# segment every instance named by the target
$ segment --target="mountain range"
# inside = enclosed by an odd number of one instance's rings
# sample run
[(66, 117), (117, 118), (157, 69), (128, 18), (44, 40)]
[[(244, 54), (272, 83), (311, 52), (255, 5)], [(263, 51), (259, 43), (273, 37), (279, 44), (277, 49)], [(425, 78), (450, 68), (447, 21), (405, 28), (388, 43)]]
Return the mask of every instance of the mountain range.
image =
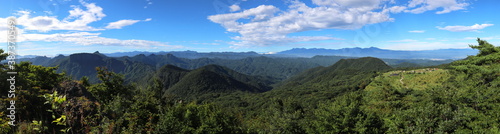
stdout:
[(392, 50), (382, 49), (374, 47), (366, 48), (361, 48), (357, 47), (355, 48), (329, 49), (317, 48), (312, 48), (308, 49), (304, 48), (296, 48), (276, 53), (278, 55), (292, 56), (305, 57), (312, 57), (318, 55), (333, 55), (342, 56), (365, 57), (389, 58), (392, 59), (461, 59), (465, 58), (469, 55), (475, 55), (477, 52), (477, 50), (469, 49), (450, 49), (428, 50), (414, 51)]
[[(295, 48), (279, 52), (272, 53), (268, 53), (264, 54), (251, 51), (249, 52), (199, 52), (187, 50), (188, 51), (165, 51), (155, 52), (139, 51), (125, 52), (105, 53), (101, 53), (109, 57), (122, 57), (126, 56), (131, 57), (142, 54), (145, 55), (149, 55), (153, 54), (158, 55), (162, 55), (171, 54), (177, 57), (189, 59), (208, 58), (235, 59), (242, 59), (250, 57), (258, 57), (262, 56), (271, 57), (303, 57), (310, 58), (318, 55), (329, 56), (336, 56), (359, 57), (373, 57), (391, 59), (454, 59), (454, 60), (466, 58), (469, 55), (473, 55), (477, 53), (477, 50), (469, 49), (450, 49), (428, 50), (409, 51), (399, 50), (392, 50), (376, 48), (377, 47), (363, 48), (356, 47), (354, 48), (330, 49), (318, 48)], [(17, 59), (26, 58), (33, 58), (37, 55), (26, 55), (24, 56), (18, 56)]]
[[(23, 61), (27, 61), (31, 62), (35, 65), (52, 66), (58, 66), (58, 72), (64, 72), (74, 79), (79, 79), (85, 76), (89, 77), (89, 81), (93, 83), (98, 82), (95, 67), (105, 67), (114, 72), (124, 74), (127, 82), (132, 81), (142, 83), (138, 81), (149, 81), (153, 73), (165, 65), (173, 65), (188, 70), (193, 70), (204, 66), (213, 64), (226, 67), (242, 74), (265, 78), (272, 81), (280, 81), (289, 78), (294, 75), (308, 69), (323, 66), (330, 66), (342, 59), (357, 58), (360, 57), (332, 56), (316, 56), (308, 58), (304, 57), (281, 57), (255, 56), (238, 59), (232, 58), (227, 59), (221, 58), (201, 58), (193, 59), (178, 57), (173, 54), (168, 53), (163, 55), (159, 54), (139, 54), (131, 57), (127, 56), (119, 57), (110, 57), (98, 52), (93, 53), (80, 53), (72, 54), (68, 56), (60, 55), (52, 58), (39, 56), (34, 58), (24, 58), (19, 60)], [(385, 63), (394, 67), (413, 67), (439, 65), (451, 62), (454, 60), (439, 60), (417, 59), (382, 59)], [(246, 52), (239, 57), (245, 57)], [(238, 55), (236, 52), (231, 54)]]

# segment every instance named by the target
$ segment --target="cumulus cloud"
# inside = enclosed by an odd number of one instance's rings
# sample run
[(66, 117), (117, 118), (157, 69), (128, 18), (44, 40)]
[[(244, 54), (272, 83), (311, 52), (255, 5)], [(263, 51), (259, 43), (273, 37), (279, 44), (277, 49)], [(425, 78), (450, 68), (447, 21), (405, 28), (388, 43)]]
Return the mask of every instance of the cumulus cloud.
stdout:
[(393, 13), (400, 13), (407, 9), (407, 7), (403, 6), (395, 6), (391, 7), (385, 10), (391, 11), (389, 12)]
[[(377, 12), (372, 10), (378, 9), (380, 4), (380, 0), (370, 0), (370, 2), (357, 0), (358, 1), (336, 0), (312, 0), (319, 7), (310, 7), (301, 2), (295, 1), (290, 5), (288, 10), (283, 11), (271, 5), (263, 5), (250, 9), (235, 13), (222, 14), (209, 16), (208, 19), (215, 23), (221, 24), (228, 31), (238, 33), (242, 36), (236, 36), (232, 38), (239, 41), (231, 43), (237, 47), (262, 46), (277, 44), (286, 44), (298, 42), (325, 40), (337, 40), (337, 38), (326, 36), (290, 36), (288, 34), (306, 31), (326, 29), (358, 29), (365, 25), (383, 22), (392, 21), (393, 19), (389, 17), (389, 11), (387, 10)], [(246, 22), (239, 21), (246, 19), (250, 21)]]
[[(97, 28), (89, 26), (90, 23), (99, 21), (106, 16), (102, 11), (104, 10), (93, 3), (87, 3), (83, 1), (79, 1), (85, 8), (83, 9), (78, 6), (71, 6), (72, 8), (69, 12), (68, 16), (61, 20), (57, 19), (57, 16), (32, 16), (32, 11), (19, 11), (14, 15), (17, 15), (17, 24), (20, 26), (17, 30), (17, 42), (65, 42), (83, 45), (96, 45), (119, 46), (138, 46), (142, 47), (151, 46), (158, 46), (170, 48), (180, 48), (183, 46), (168, 45), (168, 43), (162, 42), (144, 40), (130, 39), (118, 39), (101, 37), (101, 33), (87, 32), (88, 31), (96, 31), (110, 29), (119, 29), (125, 26), (131, 25), (140, 21), (150, 21), (153, 19), (149, 18), (142, 20), (135, 20), (127, 19), (109, 23), (105, 28)], [(7, 23), (6, 18), (0, 18), (0, 42), (7, 42)], [(47, 34), (48, 31), (51, 31), (51, 34)]]
[(34, 30), (41, 31), (45, 32), (55, 30), (72, 30), (87, 31), (91, 31), (104, 30), (89, 26), (88, 24), (101, 20), (102, 18), (106, 16), (102, 11), (104, 10), (93, 3), (88, 3), (81, 1), (80, 2), (85, 8), (85, 10), (77, 6), (72, 6), (73, 9), (69, 11), (69, 15), (62, 20), (57, 19), (57, 16), (40, 16), (32, 17), (30, 11), (18, 11), (16, 14), (20, 16), (17, 19), (18, 25), (22, 26), (27, 30)]
[(409, 9), (404, 11), (407, 12), (417, 14), (422, 13), (428, 11), (439, 9), (443, 9), (434, 13), (438, 14), (442, 14), (447, 13), (458, 10), (464, 10), (469, 4), (465, 2), (459, 2), (462, 0), (410, 0), (408, 6)]
[(478, 32), (478, 30), (480, 30), (490, 26), (492, 26), (495, 24), (475, 24), (471, 26), (459, 26), (461, 25), (453, 26), (439, 27), (439, 26), (435, 28), (437, 28), (441, 30), (445, 30), (455, 32), (472, 32), (470, 31)]
[[(142, 47), (150, 47), (159, 46), (173, 49), (182, 48), (184, 46), (172, 45), (167, 44), (169, 43), (154, 41), (143, 40), (131, 39), (126, 40), (116, 39), (112, 38), (100, 37), (101, 33), (82, 32), (64, 33), (47, 34), (33, 33), (27, 33), (23, 30), (18, 30), (17, 42), (39, 42), (37, 41), (46, 42), (65, 42), (88, 46), (89, 45), (96, 45), (115, 46), (119, 46)], [(6, 32), (0, 33), (1, 37), (0, 36), (0, 42), (7, 42), (7, 39), (2, 37), (6, 37)]]
[(231, 12), (239, 11), (241, 9), (240, 6), (236, 5), (231, 5), (229, 8)]
[(23, 34), (19, 36), (19, 39), (23, 41), (33, 41), (56, 42), (69, 42), (81, 45), (95, 45), (118, 46), (124, 46), (143, 47), (147, 47), (158, 46), (170, 48), (174, 49), (175, 48), (182, 48), (182, 46), (168, 45), (168, 43), (153, 41), (132, 39), (128, 40), (122, 40), (118, 39), (101, 37), (99, 36), (101, 33), (78, 32), (77, 32), (75, 33), (69, 33), (47, 34)]
[(424, 33), (426, 31), (424, 30), (412, 30), (414, 31), (409, 31), (407, 32), (414, 33)]
[[(257, 7), (237, 12), (235, 4), (230, 7), (233, 13), (220, 14), (208, 16), (209, 20), (222, 26), (229, 32), (240, 34), (231, 38), (237, 41), (230, 42), (236, 47), (263, 46), (278, 44), (287, 44), (307, 41), (330, 40), (339, 39), (329, 36), (290, 36), (294, 33), (327, 29), (355, 30), (361, 28), (366, 25), (384, 22), (390, 22), (395, 20), (389, 16), (391, 15), (405, 12), (417, 14), (429, 11), (436, 11), (435, 14), (442, 14), (460, 10), (464, 10), (470, 5), (464, 0), (411, 0), (407, 3), (397, 5), (395, 0), (312, 0), (312, 6), (309, 6), (299, 1), (295, 0), (290, 2), (288, 9), (283, 10), (271, 5), (261, 5)], [(408, 31), (414, 33), (423, 33), (426, 31), (420, 30)]]
[[(88, 25), (91, 23), (99, 21), (106, 16), (103, 12), (103, 7), (98, 6), (94, 3), (87, 3), (83, 1), (79, 2), (86, 8), (82, 8), (79, 6), (72, 5), (68, 16), (61, 20), (58, 19), (57, 16), (32, 16), (32, 11), (18, 11), (16, 14), (20, 17), (17, 17), (18, 24), (22, 26), (26, 30), (34, 30), (38, 31), (45, 32), (56, 30), (65, 30), (88, 31), (96, 31), (108, 29), (121, 29), (122, 27), (132, 25), (142, 20), (135, 20), (127, 19), (121, 20), (114, 22), (109, 23), (105, 28), (96, 28)], [(152, 19), (150, 18), (143, 21), (149, 21)]]
[(381, 2), (380, 0), (312, 0), (313, 3), (320, 6), (339, 7), (347, 7), (352, 8), (350, 7), (361, 8), (359, 7), (369, 8), (374, 9), (372, 8), (377, 8), (378, 6)]

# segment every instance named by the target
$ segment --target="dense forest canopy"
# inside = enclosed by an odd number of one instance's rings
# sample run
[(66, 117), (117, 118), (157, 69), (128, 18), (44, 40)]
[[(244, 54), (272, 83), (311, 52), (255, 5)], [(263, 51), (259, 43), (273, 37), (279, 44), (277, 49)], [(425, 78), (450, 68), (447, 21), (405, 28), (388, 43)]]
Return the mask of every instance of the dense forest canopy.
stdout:
[[(199, 65), (186, 63), (194, 60), (185, 60), (166, 55), (146, 58), (142, 55), (143, 60), (152, 59), (177, 60), (178, 65), (171, 65), (155, 62), (163, 60), (151, 60), (147, 62), (138, 62), (142, 56), (126, 59), (114, 59), (96, 54), (90, 55), (101, 62), (89, 67), (79, 67), (75, 70), (92, 67), (93, 72), (75, 72), (57, 73), (58, 66), (67, 68), (84, 61), (80, 56), (89, 54), (74, 55), (67, 60), (52, 63), (62, 65), (48, 67), (22, 62), (15, 65), (16, 69), (15, 126), (9, 125), (8, 110), (11, 99), (7, 96), (9, 85), (6, 66), (2, 65), (0, 70), (2, 99), (0, 110), (0, 133), (237, 133), (500, 133), (500, 96), (500, 48), (478, 38), (478, 45), (470, 45), (472, 49), (477, 49), (479, 53), (461, 60), (439, 66), (411, 68), (392, 68), (380, 59), (370, 57), (346, 59), (329, 59), (339, 61), (326, 67), (317, 66), (293, 70), (294, 65), (303, 65), (290, 61), (274, 62), (271, 58), (260, 57), (247, 59), (257, 67), (265, 68), (278, 63), (288, 66), (289, 62), (291, 70), (272, 70), (272, 73), (282, 74), (277, 79), (259, 75), (271, 72), (240, 72), (249, 68), (237, 65), (225, 67), (208, 63), (232, 61), (228, 60), (214, 61), (210, 59), (202, 59), (196, 60)], [(89, 76), (73, 79), (70, 74), (95, 75), (95, 79)], [(128, 77), (148, 77), (148, 79), (127, 82)], [(108, 68), (107, 65), (119, 65), (129, 65), (122, 68)], [(136, 76), (141, 71), (149, 71), (154, 73)], [(6, 56), (1, 49), (0, 60), (5, 60)], [(132, 72), (125, 75), (118, 72)]]

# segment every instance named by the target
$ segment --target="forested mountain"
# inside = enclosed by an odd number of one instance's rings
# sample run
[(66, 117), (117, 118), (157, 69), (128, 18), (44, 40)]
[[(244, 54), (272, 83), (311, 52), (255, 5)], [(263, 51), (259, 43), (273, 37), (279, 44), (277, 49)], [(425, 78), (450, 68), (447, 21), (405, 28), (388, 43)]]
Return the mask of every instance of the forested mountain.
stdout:
[(69, 56), (65, 56), (61, 55), (53, 58), (41, 57), (37, 57), (30, 60), (33, 64), (37, 65), (50, 66), (58, 66), (58, 72), (65, 72), (69, 76), (74, 79), (79, 79), (85, 76), (88, 77), (91, 83), (95, 83), (99, 80), (96, 76), (96, 67), (105, 67), (114, 72), (118, 73), (125, 74), (127, 81), (132, 81), (141, 82), (140, 80), (145, 78), (150, 72), (154, 72), (156, 69), (153, 67), (142, 62), (138, 62), (127, 60), (120, 60), (115, 58), (111, 58), (97, 52), (95, 53), (81, 53), (73, 54)]
[(267, 91), (271, 89), (270, 85), (273, 82), (269, 81), (261, 80), (261, 79), (239, 73), (228, 68), (216, 65), (209, 65), (193, 70), (186, 70), (170, 65), (166, 65), (159, 70), (156, 74), (156, 78), (164, 85), (162, 91), (168, 94), (172, 94), (177, 96), (181, 98), (189, 98), (191, 99), (196, 98), (202, 95), (213, 93), (230, 93), (236, 91), (240, 91), (256, 93), (261, 92)]
[(303, 87), (314, 87), (310, 84), (325, 82), (323, 81), (335, 81), (342, 80), (347, 83), (347, 80), (334, 77), (345, 75), (349, 75), (362, 74), (369, 72), (374, 72), (391, 69), (392, 68), (379, 59), (370, 57), (365, 58), (353, 59), (343, 59), (339, 61), (333, 65), (328, 67), (319, 67), (308, 70), (301, 73), (285, 81), (284, 88), (290, 89), (291, 88), (297, 88), (297, 84), (304, 85)]
[(318, 67), (307, 70), (278, 84), (271, 92), (268, 92), (269, 96), (284, 98), (292, 97), (305, 101), (304, 105), (309, 104), (308, 108), (313, 108), (314, 106), (320, 102), (334, 98), (347, 92), (356, 91), (362, 89), (370, 83), (371, 79), (377, 76), (377, 72), (384, 71), (392, 68), (379, 59), (370, 57), (364, 57), (366, 58), (352, 59), (343, 59), (333, 65), (326, 67)]

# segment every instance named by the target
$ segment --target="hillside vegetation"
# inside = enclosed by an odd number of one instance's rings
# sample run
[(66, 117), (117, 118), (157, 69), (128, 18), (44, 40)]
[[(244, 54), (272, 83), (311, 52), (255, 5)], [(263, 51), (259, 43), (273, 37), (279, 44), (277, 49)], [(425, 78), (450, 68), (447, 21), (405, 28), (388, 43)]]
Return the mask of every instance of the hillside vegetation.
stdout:
[[(16, 126), (9, 126), (8, 111), (0, 111), (0, 133), (500, 133), (500, 78), (500, 48), (478, 39), (478, 45), (469, 46), (480, 51), (477, 55), (437, 67), (408, 68), (404, 69), (391, 67), (382, 60), (373, 57), (340, 59), (332, 65), (300, 68), (289, 67), (299, 72), (292, 76), (283, 75), (286, 80), (281, 81), (266, 76), (252, 75), (238, 71), (236, 62), (231, 68), (229, 60), (225, 61), (228, 67), (208, 64), (225, 60), (201, 59), (194, 63), (167, 55), (157, 56), (156, 58), (175, 61), (176, 64), (163, 63), (159, 64), (157, 59), (142, 63), (126, 57), (114, 60), (94, 54), (95, 60), (105, 61), (92, 63), (103, 66), (94, 68), (97, 83), (91, 83), (88, 76), (75, 80), (63, 73), (57, 73), (58, 67), (45, 67), (24, 62), (15, 65), (18, 73), (16, 77)], [(152, 67), (153, 73), (145, 75), (146, 86), (139, 86), (133, 82), (126, 82), (127, 77), (140, 74), (119, 74), (116, 70), (127, 70), (127, 68), (110, 68), (106, 65), (123, 64)], [(246, 66), (256, 69), (261, 65), (266, 68), (287, 62), (265, 57), (242, 59), (241, 63), (252, 63), (256, 66)], [(84, 59), (70, 56), (69, 60), (61, 56), (59, 64), (64, 65), (83, 63)], [(10, 106), (7, 94), (2, 94), (0, 109), (5, 109)], [(1, 92), (8, 93), (8, 82), (0, 82)], [(1, 79), (7, 79), (6, 66), (2, 66), (0, 74)], [(155, 58), (143, 55), (135, 58), (151, 59)], [(130, 72), (142, 72), (137, 69), (129, 68)], [(295, 62), (298, 67), (311, 62), (299, 63)], [(7, 55), (1, 54), (0, 59), (4, 60)], [(260, 69), (260, 73), (267, 72)], [(291, 71), (282, 69), (278, 71)]]
[(185, 70), (171, 65), (167, 65), (161, 69), (157, 74), (157, 80), (160, 81), (163, 86), (162, 91), (166, 94), (172, 94), (180, 98), (189, 99), (193, 99), (200, 98), (200, 96), (215, 93), (229, 93), (237, 91), (256, 93), (267, 91), (272, 88), (268, 85), (272, 82), (262, 80), (258, 78), (242, 74), (225, 67), (220, 66), (216, 65), (209, 65), (193, 70)]

